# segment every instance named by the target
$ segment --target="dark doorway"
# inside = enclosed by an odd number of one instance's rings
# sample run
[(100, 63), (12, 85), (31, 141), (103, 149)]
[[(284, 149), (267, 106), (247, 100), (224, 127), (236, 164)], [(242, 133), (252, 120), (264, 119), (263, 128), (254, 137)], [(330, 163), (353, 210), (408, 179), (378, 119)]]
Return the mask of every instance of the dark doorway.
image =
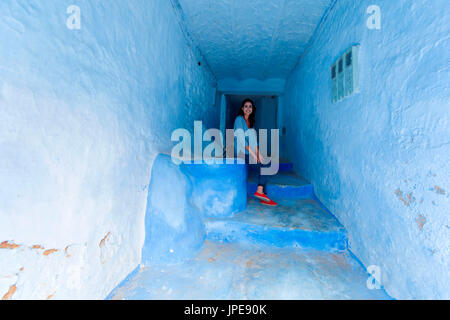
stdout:
[(268, 152), (270, 155), (270, 129), (277, 129), (277, 120), (278, 98), (277, 96), (267, 95), (226, 95), (227, 106), (226, 119), (226, 129), (234, 129), (234, 121), (238, 114), (244, 99), (249, 98), (253, 100), (256, 108), (255, 127), (256, 130), (263, 129), (267, 129)]

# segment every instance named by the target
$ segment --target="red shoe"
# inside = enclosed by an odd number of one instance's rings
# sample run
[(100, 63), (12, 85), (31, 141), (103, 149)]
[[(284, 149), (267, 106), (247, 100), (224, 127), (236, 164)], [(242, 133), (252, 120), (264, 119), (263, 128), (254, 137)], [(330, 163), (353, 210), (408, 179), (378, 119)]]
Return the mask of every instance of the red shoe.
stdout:
[(266, 196), (267, 195), (261, 193), (255, 192), (254, 195), (255, 197), (260, 199), (261, 200), (268, 202), (272, 201)]
[(269, 199), (269, 202), (268, 202), (261, 200), (261, 204), (267, 205), (270, 206), (277, 206), (277, 203), (272, 200)]

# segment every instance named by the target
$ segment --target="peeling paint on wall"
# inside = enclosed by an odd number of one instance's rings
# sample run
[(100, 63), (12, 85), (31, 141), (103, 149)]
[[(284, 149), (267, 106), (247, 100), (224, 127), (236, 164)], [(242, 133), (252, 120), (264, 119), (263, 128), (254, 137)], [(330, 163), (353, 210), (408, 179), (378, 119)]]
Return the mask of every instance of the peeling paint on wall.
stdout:
[(404, 198), (402, 190), (396, 189), (395, 194), (398, 198), (398, 199), (402, 201), (405, 206), (409, 206), (411, 203), (415, 202), (415, 198), (412, 195), (412, 193), (408, 193), (406, 196), (406, 199)]
[(417, 218), (416, 221), (419, 227), (420, 231), (424, 230), (423, 229), (424, 224), (428, 221), (427, 220), (424, 216), (420, 214)]
[(446, 194), (444, 189), (443, 189), (438, 186), (434, 186), (434, 189), (437, 194), (444, 195)]
[(108, 232), (102, 240), (100, 241), (99, 246), (101, 249), (104, 245), (106, 240), (109, 236), (111, 233), (112, 232)]
[(0, 244), (0, 249), (10, 249), (12, 250), (17, 248), (21, 246), (18, 245), (13, 243), (9, 243), (8, 241), (5, 241)]
[(49, 300), (53, 298), (56, 292), (52, 294), (47, 297), (46, 300)]
[(47, 256), (56, 252), (58, 252), (58, 250), (56, 249), (50, 249), (43, 252), (44, 257), (45, 256)]
[(2, 298), (2, 300), (7, 300), (11, 299), (11, 298), (14, 294), (15, 293), (17, 288), (16, 285), (12, 285), (8, 291)]

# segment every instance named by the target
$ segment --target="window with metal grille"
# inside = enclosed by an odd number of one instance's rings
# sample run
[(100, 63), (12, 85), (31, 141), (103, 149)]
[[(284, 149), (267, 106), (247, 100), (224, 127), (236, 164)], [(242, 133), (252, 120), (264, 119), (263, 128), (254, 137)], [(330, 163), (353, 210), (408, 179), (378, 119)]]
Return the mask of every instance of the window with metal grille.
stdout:
[(341, 55), (331, 67), (331, 99), (332, 103), (340, 101), (344, 98), (352, 94), (357, 91), (359, 87), (358, 62), (358, 56), (359, 46), (353, 46), (345, 51), (343, 55)]

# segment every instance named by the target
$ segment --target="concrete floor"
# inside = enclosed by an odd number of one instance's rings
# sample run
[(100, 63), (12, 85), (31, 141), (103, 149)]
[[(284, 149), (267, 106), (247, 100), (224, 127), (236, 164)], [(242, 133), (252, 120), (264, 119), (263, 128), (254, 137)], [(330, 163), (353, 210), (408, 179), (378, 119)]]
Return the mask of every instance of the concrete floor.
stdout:
[(382, 290), (369, 290), (366, 285), (368, 275), (358, 263), (348, 252), (332, 252), (291, 248), (278, 248), (267, 246), (236, 243), (223, 243), (206, 241), (200, 253), (194, 258), (182, 264), (167, 266), (150, 266), (141, 268), (112, 294), (110, 298), (114, 300), (158, 300), (163, 299), (174, 300), (212, 300), (219, 299), (223, 300), (300, 299), (390, 299)]

